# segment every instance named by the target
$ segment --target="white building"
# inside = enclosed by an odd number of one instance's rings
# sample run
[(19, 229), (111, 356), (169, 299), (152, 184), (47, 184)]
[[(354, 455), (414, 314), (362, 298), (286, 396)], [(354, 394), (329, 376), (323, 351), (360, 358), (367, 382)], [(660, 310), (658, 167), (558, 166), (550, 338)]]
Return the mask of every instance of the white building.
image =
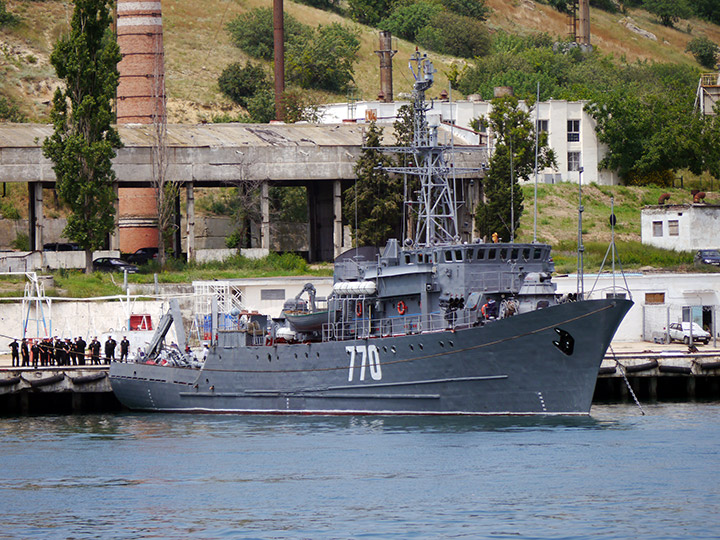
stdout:
[(694, 251), (694, 250), (720, 247), (720, 206), (714, 205), (689, 203), (689, 204), (660, 205), (644, 207), (641, 212), (641, 233), (642, 243), (665, 249), (670, 249), (678, 251)]
[[(539, 172), (539, 182), (554, 183), (565, 181), (578, 182), (582, 168), (582, 181), (612, 186), (620, 183), (615, 171), (597, 169), (607, 150), (598, 140), (595, 130), (596, 122), (584, 109), (586, 102), (578, 101), (551, 100), (539, 103), (538, 109), (539, 130), (548, 132), (549, 145), (555, 152), (557, 160), (557, 170), (547, 169)], [(490, 102), (478, 100), (434, 101), (428, 103), (431, 107), (427, 116), (438, 116), (443, 123), (456, 125), (455, 135), (472, 144), (487, 144), (492, 152), (494, 134), (484, 132), (477, 134), (469, 128), (471, 119), (488, 115), (492, 107)], [(322, 123), (358, 122), (363, 123), (375, 120), (379, 123), (394, 123), (399, 108), (410, 103), (403, 101), (388, 103), (380, 102), (360, 101), (351, 103), (330, 104), (321, 107)]]

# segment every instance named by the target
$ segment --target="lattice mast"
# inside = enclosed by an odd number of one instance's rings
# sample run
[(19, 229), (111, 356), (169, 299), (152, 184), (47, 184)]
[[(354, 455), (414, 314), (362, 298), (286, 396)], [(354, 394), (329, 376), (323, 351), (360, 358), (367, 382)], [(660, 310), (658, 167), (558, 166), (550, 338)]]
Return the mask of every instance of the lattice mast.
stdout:
[(411, 155), (411, 165), (403, 167), (385, 167), (385, 171), (417, 176), (420, 181), (420, 187), (417, 193), (417, 200), (407, 203), (417, 206), (417, 218), (414, 243), (418, 246), (452, 243), (459, 241), (457, 214), (457, 204), (454, 175), (451, 179), (451, 173), (473, 173), (481, 169), (462, 169), (451, 167), (446, 163), (445, 154), (453, 149), (438, 145), (437, 125), (429, 125), (426, 113), (431, 107), (426, 106), (425, 93), (433, 84), (435, 69), (427, 56), (416, 51), (410, 60), (410, 68), (415, 80), (413, 91), (413, 145), (409, 147), (381, 147), (382, 152), (405, 153)]

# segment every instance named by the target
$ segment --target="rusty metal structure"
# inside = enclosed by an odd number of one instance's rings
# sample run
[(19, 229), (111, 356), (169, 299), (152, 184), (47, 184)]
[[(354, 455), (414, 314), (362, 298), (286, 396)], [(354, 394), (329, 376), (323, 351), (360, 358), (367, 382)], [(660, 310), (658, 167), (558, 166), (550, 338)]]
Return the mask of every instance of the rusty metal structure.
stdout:
[(388, 103), (393, 102), (393, 75), (392, 58), (398, 51), (392, 49), (392, 34), (388, 31), (380, 31), (379, 36), (379, 49), (374, 52), (379, 56), (380, 62), (380, 92), (378, 96), (378, 100)]

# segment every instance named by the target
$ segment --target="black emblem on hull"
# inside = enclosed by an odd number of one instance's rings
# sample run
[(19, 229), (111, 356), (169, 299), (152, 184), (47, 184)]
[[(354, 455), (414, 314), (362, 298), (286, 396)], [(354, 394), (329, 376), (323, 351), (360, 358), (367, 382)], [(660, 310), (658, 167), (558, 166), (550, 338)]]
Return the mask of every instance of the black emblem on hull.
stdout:
[(573, 354), (574, 348), (574, 344), (575, 340), (570, 333), (564, 330), (559, 328), (554, 329), (558, 336), (558, 340), (552, 343), (565, 354), (569, 356)]

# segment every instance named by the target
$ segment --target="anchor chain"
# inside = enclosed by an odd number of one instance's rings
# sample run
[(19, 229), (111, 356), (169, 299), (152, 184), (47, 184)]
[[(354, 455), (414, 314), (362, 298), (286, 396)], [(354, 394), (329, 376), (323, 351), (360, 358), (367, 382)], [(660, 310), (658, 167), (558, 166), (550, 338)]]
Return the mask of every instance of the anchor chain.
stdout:
[(620, 370), (620, 372), (631, 395), (635, 403), (643, 416), (645, 413), (629, 382), (628, 378), (627, 378), (624, 366), (620, 363), (615, 355), (614, 351), (610, 345), (610, 350), (612, 354), (617, 366)]

